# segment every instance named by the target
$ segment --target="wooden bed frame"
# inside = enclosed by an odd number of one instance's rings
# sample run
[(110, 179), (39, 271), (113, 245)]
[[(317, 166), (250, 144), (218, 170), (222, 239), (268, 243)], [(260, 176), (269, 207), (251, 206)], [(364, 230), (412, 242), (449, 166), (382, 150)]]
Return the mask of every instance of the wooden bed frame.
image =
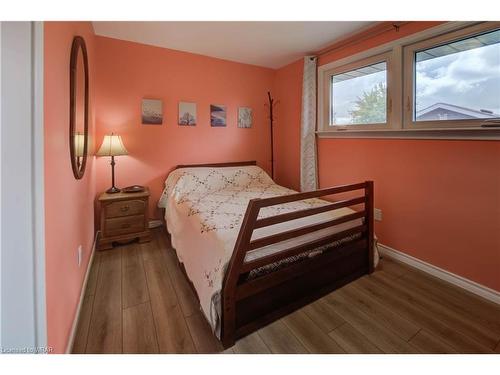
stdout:
[[(223, 282), (222, 294), (221, 342), (225, 348), (232, 346), (236, 340), (362, 276), (373, 272), (373, 180), (361, 183), (340, 186), (308, 192), (261, 199), (253, 199), (249, 202)], [(313, 241), (247, 262), (244, 255), (249, 251), (360, 218), (364, 219), (363, 224), (344, 231), (314, 239)], [(363, 210), (328, 221), (278, 233), (251, 241), (252, 233), (256, 229), (353, 205), (364, 204)], [(259, 219), (257, 219), (261, 208), (307, 199), (324, 197), (358, 190), (364, 191), (357, 197), (333, 202), (324, 206), (310, 208)], [(299, 261), (247, 281), (247, 275), (253, 270), (342, 239), (345, 241), (331, 250), (326, 251), (316, 256)], [(223, 167), (256, 165), (255, 161), (184, 165), (179, 165), (174, 169), (190, 167)], [(351, 239), (353, 235), (357, 235), (355, 239)]]

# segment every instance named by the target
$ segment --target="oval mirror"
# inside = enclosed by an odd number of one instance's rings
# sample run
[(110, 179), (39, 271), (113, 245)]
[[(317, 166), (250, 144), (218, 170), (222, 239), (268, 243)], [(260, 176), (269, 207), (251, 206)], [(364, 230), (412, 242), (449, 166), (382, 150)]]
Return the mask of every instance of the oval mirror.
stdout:
[(88, 115), (89, 111), (88, 72), (88, 63), (86, 46), (83, 38), (77, 35), (73, 40), (71, 51), (70, 68), (70, 129), (69, 133), (70, 155), (73, 172), (76, 179), (81, 179), (84, 175), (87, 158), (88, 146)]

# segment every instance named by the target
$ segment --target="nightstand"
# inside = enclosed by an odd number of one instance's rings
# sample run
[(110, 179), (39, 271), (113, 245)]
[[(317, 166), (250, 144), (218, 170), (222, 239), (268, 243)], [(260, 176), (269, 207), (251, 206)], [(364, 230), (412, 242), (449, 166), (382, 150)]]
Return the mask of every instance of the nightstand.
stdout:
[(149, 189), (146, 187), (144, 192), (128, 193), (121, 192), (112, 194), (102, 193), (99, 197), (101, 212), (101, 219), (100, 226), (101, 232), (99, 242), (99, 250), (109, 249), (113, 247), (113, 242), (123, 242), (132, 240), (138, 238), (141, 243), (150, 241), (150, 234), (148, 226), (148, 213)]

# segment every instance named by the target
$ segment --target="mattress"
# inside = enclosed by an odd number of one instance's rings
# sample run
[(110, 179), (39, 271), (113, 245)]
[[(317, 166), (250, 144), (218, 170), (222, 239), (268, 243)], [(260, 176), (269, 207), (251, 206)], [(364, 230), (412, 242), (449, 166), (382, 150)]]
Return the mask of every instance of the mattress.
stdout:
[[(243, 167), (195, 168), (182, 168), (174, 170), (167, 178), (164, 191), (158, 205), (165, 209), (166, 224), (179, 259), (183, 264), (187, 275), (196, 289), (200, 302), (201, 309), (218, 337), (220, 333), (221, 290), (225, 272), (233, 251), (243, 217), (250, 199), (271, 197), (292, 194), (296, 192), (276, 184), (262, 169), (256, 166)], [(285, 241), (250, 251), (246, 255), (245, 261), (249, 261), (290, 248), (330, 234), (336, 233), (362, 224), (362, 219), (356, 219), (334, 227), (330, 227)], [(347, 207), (258, 229), (253, 232), (252, 240), (308, 225), (331, 220), (355, 212)], [(320, 199), (310, 199), (263, 208), (259, 214), (259, 218), (325, 205), (331, 203)], [(339, 245), (339, 243), (332, 243), (321, 248), (312, 250), (253, 271), (247, 277), (254, 278), (293, 262), (297, 262)], [(379, 262), (377, 252), (374, 250), (375, 262)]]

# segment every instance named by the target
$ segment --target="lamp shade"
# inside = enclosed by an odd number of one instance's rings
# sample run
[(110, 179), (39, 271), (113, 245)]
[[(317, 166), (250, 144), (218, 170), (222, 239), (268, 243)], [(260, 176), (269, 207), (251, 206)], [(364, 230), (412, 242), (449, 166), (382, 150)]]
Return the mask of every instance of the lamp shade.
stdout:
[(113, 134), (109, 135), (105, 135), (102, 143), (96, 155), (99, 156), (112, 156), (127, 155), (128, 153), (126, 149), (123, 144), (121, 137), (118, 135)]

